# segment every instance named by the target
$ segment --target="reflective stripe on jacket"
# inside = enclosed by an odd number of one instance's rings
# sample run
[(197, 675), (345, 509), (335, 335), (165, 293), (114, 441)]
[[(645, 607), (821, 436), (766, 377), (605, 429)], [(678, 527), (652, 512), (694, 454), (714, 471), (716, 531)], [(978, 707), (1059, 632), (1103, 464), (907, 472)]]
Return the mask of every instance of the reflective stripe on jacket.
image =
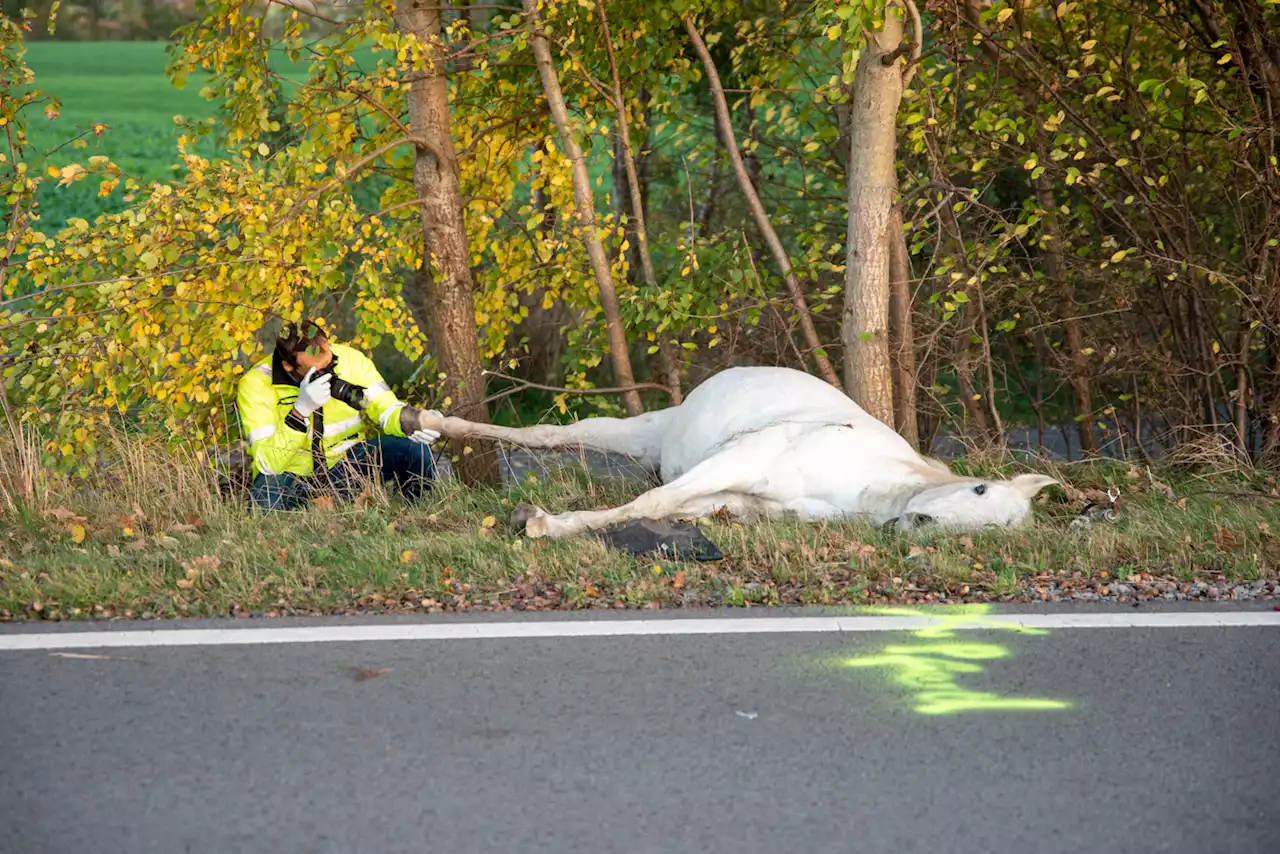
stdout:
[[(311, 431), (317, 419), (313, 416), (306, 420), (304, 431), (285, 423), (298, 397), (298, 383), (273, 356), (258, 362), (242, 376), (237, 389), (237, 408), (245, 436), (249, 444), (254, 475), (290, 473), (305, 476), (315, 473), (311, 450)], [(336, 399), (331, 399), (323, 405), (323, 446), (328, 468), (336, 465), (351, 447), (367, 438), (365, 416), (386, 435), (403, 436), (398, 413), (403, 406), (368, 357), (347, 345), (331, 344), (336, 361), (334, 375), (352, 384), (365, 387), (366, 408), (363, 413)]]

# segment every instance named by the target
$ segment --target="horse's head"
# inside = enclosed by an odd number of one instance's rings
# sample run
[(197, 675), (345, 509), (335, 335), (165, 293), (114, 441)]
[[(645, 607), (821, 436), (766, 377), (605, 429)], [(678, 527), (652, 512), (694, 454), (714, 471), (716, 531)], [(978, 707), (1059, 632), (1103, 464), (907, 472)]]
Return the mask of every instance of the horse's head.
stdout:
[(987, 480), (967, 479), (928, 487), (912, 497), (901, 514), (889, 521), (902, 531), (926, 525), (957, 530), (974, 530), (992, 526), (1003, 527), (1020, 525), (1030, 517), (1032, 499), (1043, 487), (1058, 482), (1053, 478), (1037, 474), (1021, 474), (1010, 480)]

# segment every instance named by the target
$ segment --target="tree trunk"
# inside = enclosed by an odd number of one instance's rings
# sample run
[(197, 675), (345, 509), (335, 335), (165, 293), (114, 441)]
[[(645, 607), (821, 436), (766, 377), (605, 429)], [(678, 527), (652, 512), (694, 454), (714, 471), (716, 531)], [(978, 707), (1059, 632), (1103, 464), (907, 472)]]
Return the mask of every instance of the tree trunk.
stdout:
[[(629, 197), (625, 167), (625, 149), (620, 135), (613, 135), (613, 161), (611, 165), (611, 178), (613, 190), (613, 204), (614, 220), (619, 230), (625, 235), (628, 231), (633, 218), (631, 201)], [(620, 258), (625, 257), (627, 262), (627, 277), (629, 284), (637, 281), (638, 266), (635, 241), (618, 241), (617, 247), (610, 257), (611, 264), (616, 264)], [(631, 245), (625, 252), (621, 247), (623, 242), (627, 242)]]
[[(974, 383), (975, 361), (973, 350), (973, 338), (976, 333), (976, 301), (970, 299), (960, 307), (960, 327), (953, 340), (952, 363), (956, 374), (958, 393), (969, 421), (969, 434), (984, 446), (991, 444), (995, 437), (987, 410), (980, 402), (981, 398)], [(939, 206), (939, 220), (945, 247), (954, 256), (959, 271), (968, 279), (971, 275), (957, 218), (950, 199), (944, 196), (944, 203)], [(930, 151), (929, 165), (932, 182), (947, 189), (952, 186), (949, 176), (942, 170), (940, 155), (935, 151)]]
[(902, 229), (901, 207), (895, 204), (891, 211), (889, 242), (890, 246), (889, 273), (889, 348), (892, 365), (893, 412), (893, 427), (914, 447), (919, 448), (916, 395), (915, 338), (912, 317), (912, 303), (910, 287), (911, 271), (906, 237)]
[[(396, 15), (400, 28), (422, 44), (424, 65), (413, 80), (407, 94), (411, 129), (417, 141), (413, 183), (419, 200), (424, 237), (423, 286), (424, 321), (441, 371), (446, 375), (446, 406), (460, 417), (488, 423), (485, 385), (478, 344), (470, 260), (455, 153), (452, 140), (439, 6), (435, 0), (400, 0)], [(492, 444), (469, 441), (454, 450), (458, 458), (457, 469), (464, 484), (498, 486), (499, 472)]]
[[(1068, 377), (1073, 393), (1077, 427), (1082, 453), (1087, 456), (1097, 456), (1098, 445), (1094, 427), (1092, 400), (1093, 394), (1087, 357), (1083, 353), (1083, 333), (1063, 257), (1062, 233), (1058, 220), (1058, 212), (1051, 181), (1046, 170), (1034, 182), (1038, 204), (1043, 212), (1041, 221), (1047, 238), (1045, 250), (1047, 272), (1050, 280), (1059, 293), (1058, 311), (1063, 327), (1068, 365)], [(1042, 164), (1050, 162), (1048, 146), (1043, 133), (1037, 132), (1035, 142), (1037, 157)], [(1034, 113), (1033, 104), (1029, 104), (1029, 109)]]
[(1263, 374), (1265, 387), (1259, 389), (1261, 418), (1263, 423), (1263, 442), (1260, 454), (1260, 460), (1269, 465), (1280, 462), (1280, 334), (1264, 325), (1263, 334), (1267, 352), (1266, 370)]
[[(636, 167), (636, 161), (631, 145), (626, 106), (614, 53), (603, 0), (596, 0), (612, 74), (613, 94), (618, 117), (620, 152), (627, 190), (625, 196), (629, 203), (624, 208), (630, 219), (635, 240), (635, 254), (638, 259), (645, 287), (654, 292), (658, 287), (648, 244), (644, 207), (644, 198)], [(662, 368), (663, 382), (669, 390), (672, 405), (681, 404), (682, 398), (679, 364), (674, 347), (668, 338), (659, 333), (657, 345)], [(620, 187), (614, 191), (621, 195), (623, 191)]]
[(547, 101), (558, 131), (562, 147), (571, 160), (575, 197), (575, 208), (605, 315), (612, 362), (617, 385), (627, 390), (622, 392), (623, 404), (629, 416), (637, 416), (644, 412), (638, 391), (632, 388), (635, 383), (617, 296), (605, 251), (599, 236), (594, 210), (594, 200), (583, 153), (569, 126), (568, 114), (546, 36), (542, 31), (540, 18), (537, 10), (538, 0), (523, 0), (530, 40)]
[(1242, 313), (1237, 334), (1236, 353), (1237, 361), (1235, 383), (1235, 426), (1237, 446), (1243, 458), (1248, 458), (1250, 446), (1249, 401), (1249, 355), (1251, 340), (1251, 331), (1248, 318)]
[(733, 132), (725, 96), (712, 58), (690, 16), (686, 14), (683, 19), (692, 43), (702, 62), (707, 75), (720, 130), (741, 189), (746, 198), (758, 229), (780, 269), (797, 314), (806, 345), (823, 379), (835, 386), (840, 387), (839, 379), (822, 349), (800, 284), (791, 266), (788, 255), (772, 226), (756, 192), (741, 156)]
[(844, 387), (851, 398), (870, 414), (888, 425), (894, 425), (893, 369), (891, 365), (888, 338), (890, 290), (889, 283), (891, 244), (898, 236), (891, 234), (890, 223), (896, 188), (896, 115), (902, 96), (902, 64), (894, 55), (902, 40), (903, 28), (898, 8), (888, 6), (881, 32), (869, 35), (858, 62), (850, 112), (851, 142), (848, 175), (848, 223), (846, 239), (846, 276), (842, 331), (844, 347)]
[[(510, 345), (516, 346), (520, 338), (527, 338), (529, 358), (521, 364), (520, 376), (537, 383), (558, 387), (564, 386), (564, 371), (563, 360), (566, 350), (566, 342), (563, 330), (577, 323), (562, 299), (552, 300), (549, 307), (544, 307), (547, 294), (544, 286), (535, 286), (530, 292), (520, 290), (517, 301), (529, 311), (512, 331)], [(557, 253), (552, 242), (556, 221), (555, 211), (550, 207), (545, 185), (535, 185), (531, 191), (531, 201), (535, 212), (541, 215), (536, 231), (537, 237), (536, 248), (552, 246), (550, 257), (536, 256), (537, 265), (555, 265)], [(541, 141), (531, 147), (532, 153), (541, 152), (545, 158), (547, 150), (545, 141)], [(550, 167), (550, 158), (541, 161), (543, 168)]]
[(91, 41), (100, 41), (102, 38), (102, 23), (101, 0), (86, 0), (85, 4), (88, 20), (88, 39)]
[(710, 235), (717, 208), (717, 203), (720, 192), (720, 181), (721, 169), (720, 162), (723, 145), (722, 136), (718, 128), (718, 116), (714, 120), (715, 131), (714, 138), (714, 145), (709, 159), (706, 192), (696, 211), (695, 218), (700, 234), (705, 237)]
[(749, 142), (748, 151), (744, 158), (748, 180), (754, 192), (759, 193), (761, 185), (762, 173), (762, 164), (758, 154), (759, 137), (756, 110), (751, 104), (750, 98), (746, 98), (745, 110), (747, 117), (746, 134)]

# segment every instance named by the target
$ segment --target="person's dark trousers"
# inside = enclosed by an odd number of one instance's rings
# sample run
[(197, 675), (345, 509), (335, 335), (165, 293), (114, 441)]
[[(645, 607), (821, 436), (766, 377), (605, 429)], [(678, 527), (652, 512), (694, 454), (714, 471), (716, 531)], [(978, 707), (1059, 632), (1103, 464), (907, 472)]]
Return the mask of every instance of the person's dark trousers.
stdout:
[(342, 460), (327, 471), (328, 477), (305, 477), (289, 473), (271, 475), (259, 474), (254, 479), (250, 492), (252, 504), (260, 510), (291, 510), (304, 506), (316, 495), (335, 493), (344, 500), (350, 499), (360, 491), (366, 481), (394, 482), (409, 501), (415, 501), (430, 491), (434, 478), (434, 463), (429, 447), (402, 437), (378, 436), (353, 446)]

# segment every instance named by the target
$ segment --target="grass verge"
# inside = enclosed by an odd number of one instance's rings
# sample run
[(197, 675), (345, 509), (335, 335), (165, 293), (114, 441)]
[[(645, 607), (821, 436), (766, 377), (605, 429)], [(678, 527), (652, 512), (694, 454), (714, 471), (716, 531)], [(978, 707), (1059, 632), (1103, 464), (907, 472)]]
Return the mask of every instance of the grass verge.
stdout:
[[(1275, 476), (1258, 472), (1157, 477), (1121, 462), (1046, 468), (1068, 484), (1041, 492), (1030, 529), (961, 535), (874, 530), (863, 524), (778, 521), (749, 525), (714, 518), (702, 521), (703, 530), (726, 554), (721, 562), (697, 564), (630, 558), (588, 537), (535, 542), (510, 535), (506, 522), (516, 502), (530, 501), (555, 510), (601, 507), (626, 501), (645, 487), (567, 467), (502, 490), (475, 490), (444, 481), (430, 499), (414, 507), (375, 486), (353, 503), (261, 517), (222, 497), (201, 468), (141, 439), (115, 438), (115, 465), (94, 481), (68, 481), (33, 464), (35, 445), (12, 437), (0, 445), (0, 620), (279, 615), (381, 612), (1008, 601), (1113, 598), (1269, 598), (1280, 594), (1280, 493)], [(1071, 520), (1109, 487), (1121, 493), (1119, 518), (1074, 529)], [(980, 466), (996, 475), (1001, 465)]]

